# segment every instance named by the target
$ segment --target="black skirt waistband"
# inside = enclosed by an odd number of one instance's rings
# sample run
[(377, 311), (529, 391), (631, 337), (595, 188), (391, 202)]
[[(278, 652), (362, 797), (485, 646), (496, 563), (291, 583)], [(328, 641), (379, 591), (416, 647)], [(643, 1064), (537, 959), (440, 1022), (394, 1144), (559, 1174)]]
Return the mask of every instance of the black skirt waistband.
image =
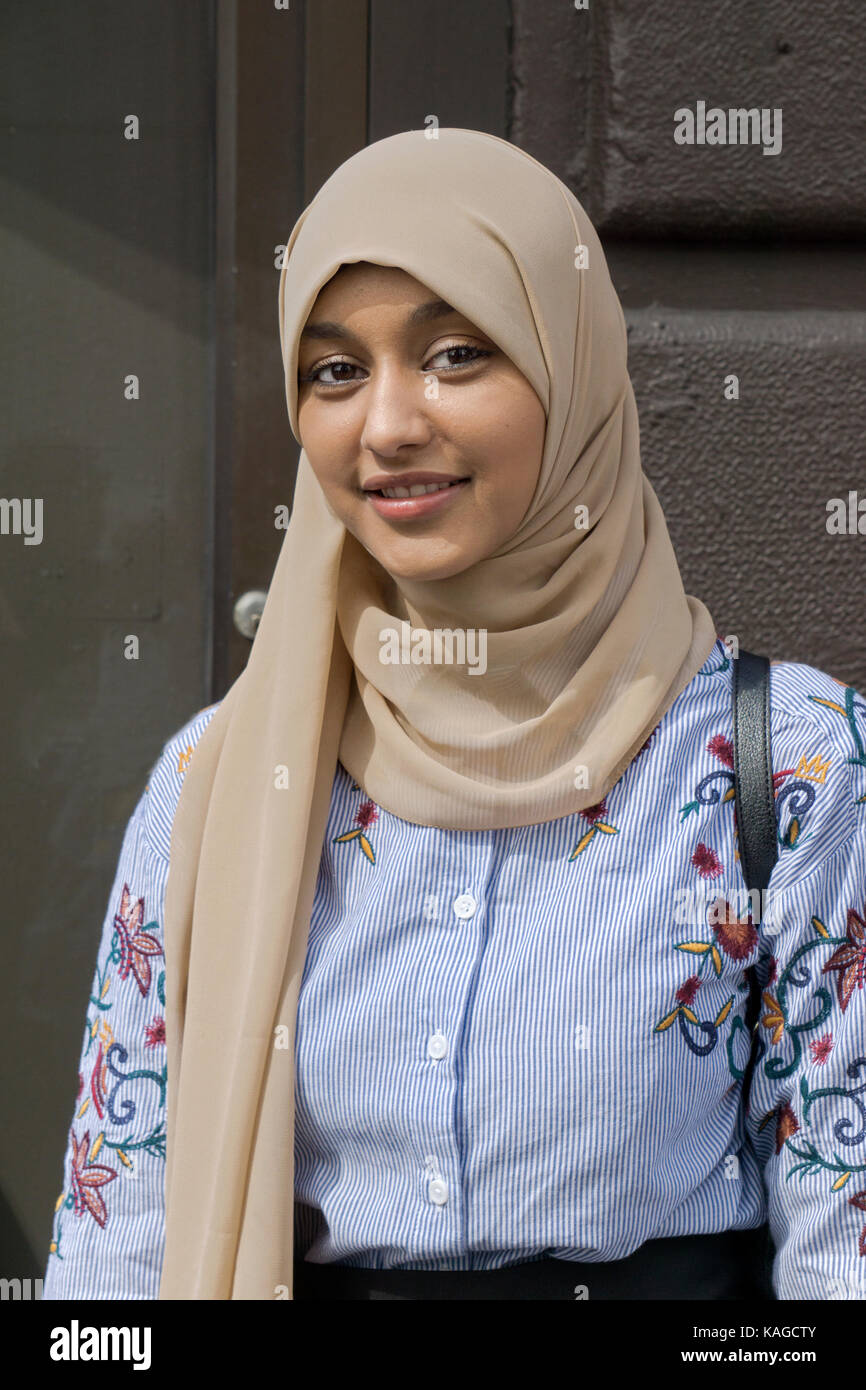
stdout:
[(772, 1301), (772, 1244), (767, 1224), (755, 1229), (652, 1239), (622, 1260), (594, 1263), (543, 1258), (491, 1270), (469, 1270), (366, 1269), (337, 1264), (315, 1264), (297, 1257), (294, 1262), (294, 1300), (438, 1300), (442, 1299), (581, 1300), (735, 1300)]

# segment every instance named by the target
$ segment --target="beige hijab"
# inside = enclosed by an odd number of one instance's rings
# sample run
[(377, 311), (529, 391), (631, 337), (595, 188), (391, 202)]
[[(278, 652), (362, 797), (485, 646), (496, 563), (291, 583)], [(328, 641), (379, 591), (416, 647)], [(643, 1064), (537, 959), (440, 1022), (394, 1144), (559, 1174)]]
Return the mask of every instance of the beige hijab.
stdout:
[[(612, 787), (670, 705), (705, 661), (717, 636), (704, 604), (685, 594), (660, 505), (641, 468), (637, 414), (629, 377), (625, 323), (596, 234), (573, 194), (545, 166), (502, 139), (467, 129), (404, 132), (366, 147), (337, 169), (302, 215), (290, 235), (278, 296), (288, 412), (297, 439), (297, 340), (317, 294), (342, 263), (363, 261), (401, 267), (465, 315), (500, 346), (535, 388), (548, 417), (536, 494), (518, 530), (499, 551), (454, 578), (396, 584), (334, 516), (302, 451), (293, 509), (247, 668), (226, 695), (189, 762), (174, 824), (165, 911), (167, 1086), (166, 1234), (161, 1299), (271, 1299), (292, 1296), (294, 1025), (312, 903), (337, 758), (376, 804), (411, 822), (454, 829), (499, 828), (544, 822), (595, 805)], [(487, 630), (487, 669), (483, 677), (457, 665), (381, 664), (379, 633), (406, 620), (416, 627)]]

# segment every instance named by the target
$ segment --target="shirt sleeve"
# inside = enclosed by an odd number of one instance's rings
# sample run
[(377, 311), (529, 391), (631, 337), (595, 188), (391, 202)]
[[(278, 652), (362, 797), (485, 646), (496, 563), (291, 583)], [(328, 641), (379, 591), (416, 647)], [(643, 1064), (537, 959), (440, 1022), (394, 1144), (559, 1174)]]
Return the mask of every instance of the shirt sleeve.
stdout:
[(774, 899), (770, 878), (770, 914), (760, 928), (769, 948), (757, 965), (761, 994), (755, 1065), (746, 1115), (747, 1130), (760, 1162), (766, 1187), (770, 1228), (775, 1248), (771, 1282), (778, 1300), (866, 1299), (866, 808), (859, 784), (846, 809), (854, 814), (853, 830), (826, 860), (800, 880), (792, 874)]
[(56, 1203), (43, 1290), (43, 1299), (157, 1299), (164, 1238), (165, 1102), (164, 964), (162, 918), (168, 858), (155, 851), (147, 834), (149, 781), (128, 823), (103, 923), (87, 1010), (78, 1073), (78, 1088), (70, 1122), (63, 1168), (63, 1188)]

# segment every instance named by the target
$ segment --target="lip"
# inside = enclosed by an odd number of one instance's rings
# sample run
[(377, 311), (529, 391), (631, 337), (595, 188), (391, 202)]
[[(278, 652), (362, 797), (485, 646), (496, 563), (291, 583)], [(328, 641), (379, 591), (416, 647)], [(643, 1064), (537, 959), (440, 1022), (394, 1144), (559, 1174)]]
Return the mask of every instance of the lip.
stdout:
[(456, 481), (459, 475), (447, 474), (435, 471), (425, 470), (408, 470), (399, 474), (385, 473), (373, 475), (362, 484), (363, 490), (367, 491), (400, 486), (412, 486), (418, 484), (449, 483)]
[[(452, 503), (456, 495), (461, 493), (470, 482), (469, 478), (457, 479), (450, 475), (418, 471), (398, 475), (375, 475), (364, 484), (364, 491), (370, 504), (383, 519), (398, 521), (408, 520), (438, 512)], [(405, 498), (386, 498), (379, 495), (376, 488), (411, 487), (415, 484), (446, 483), (450, 485), (435, 493)]]

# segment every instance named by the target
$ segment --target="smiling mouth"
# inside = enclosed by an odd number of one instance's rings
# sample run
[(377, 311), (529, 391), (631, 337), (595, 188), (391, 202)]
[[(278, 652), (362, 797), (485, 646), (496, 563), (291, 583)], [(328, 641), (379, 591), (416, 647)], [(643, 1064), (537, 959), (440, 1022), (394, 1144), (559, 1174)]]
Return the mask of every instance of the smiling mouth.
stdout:
[(451, 507), (451, 497), (470, 485), (471, 477), (434, 480), (422, 480), (375, 489), (367, 487), (363, 489), (367, 504), (377, 515), (386, 521), (396, 523), (417, 521), (424, 517), (437, 515)]
[(388, 498), (399, 498), (418, 497), (446, 490), (468, 480), (463, 478), (457, 478), (448, 482), (421, 484), (415, 484), (411, 486), (396, 486), (384, 489), (368, 489), (367, 491), (373, 495)]

